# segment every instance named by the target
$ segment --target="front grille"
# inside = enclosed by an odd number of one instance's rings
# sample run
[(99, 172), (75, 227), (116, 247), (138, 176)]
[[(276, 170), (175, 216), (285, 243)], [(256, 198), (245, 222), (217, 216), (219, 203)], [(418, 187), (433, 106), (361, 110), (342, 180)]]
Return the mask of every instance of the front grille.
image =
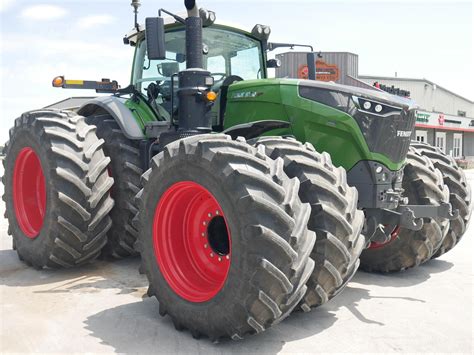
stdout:
[[(410, 108), (406, 105), (395, 102), (388, 101), (387, 94), (380, 95), (378, 92), (370, 92), (370, 96), (365, 92), (357, 92), (355, 88), (333, 84), (334, 88), (326, 87), (316, 87), (321, 84), (305, 83), (304, 85), (300, 84), (299, 91), (300, 96), (326, 105), (345, 112), (354, 118), (363, 134), (370, 151), (374, 153), (378, 153), (387, 157), (395, 163), (398, 163), (404, 160), (409, 148), (411, 137), (416, 121), (415, 110)], [(364, 108), (364, 103), (368, 101), (371, 103), (370, 107)], [(378, 112), (374, 108), (379, 105)]]
[(363, 134), (370, 151), (374, 153), (378, 153), (387, 157), (391, 160), (396, 163), (400, 162), (404, 160), (409, 149), (411, 137), (416, 121), (415, 110), (406, 110), (401, 108), (398, 112), (392, 114), (385, 117), (360, 110), (354, 103), (355, 106), (349, 105), (348, 113), (356, 120)]

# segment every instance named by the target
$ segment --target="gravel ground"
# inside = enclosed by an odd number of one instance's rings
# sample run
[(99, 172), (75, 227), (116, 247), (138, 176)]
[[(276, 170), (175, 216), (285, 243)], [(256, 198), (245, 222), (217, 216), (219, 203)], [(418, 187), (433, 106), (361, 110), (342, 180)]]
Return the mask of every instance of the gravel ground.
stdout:
[[(147, 283), (145, 277), (137, 272), (139, 259), (130, 259), (112, 263), (102, 261), (74, 270), (34, 270), (19, 261), (16, 254), (11, 248), (11, 237), (7, 235), (7, 220), (0, 219), (0, 295), (1, 301), (0, 352), (47, 352), (68, 353), (73, 352), (168, 353), (298, 353), (333, 352), (372, 353), (405, 352), (415, 353), (434, 352), (471, 354), (473, 350), (473, 246), (474, 222), (470, 227), (461, 243), (449, 253), (418, 268), (404, 272), (385, 276), (359, 272), (344, 292), (328, 304), (308, 314), (299, 313), (293, 315), (277, 326), (264, 333), (238, 342), (226, 341), (213, 345), (208, 339), (194, 340), (188, 332), (179, 332), (175, 330), (169, 317), (161, 318), (158, 314), (158, 302), (146, 296)], [(474, 191), (474, 169), (467, 174)], [(0, 211), (3, 217), (4, 204), (2, 200)]]

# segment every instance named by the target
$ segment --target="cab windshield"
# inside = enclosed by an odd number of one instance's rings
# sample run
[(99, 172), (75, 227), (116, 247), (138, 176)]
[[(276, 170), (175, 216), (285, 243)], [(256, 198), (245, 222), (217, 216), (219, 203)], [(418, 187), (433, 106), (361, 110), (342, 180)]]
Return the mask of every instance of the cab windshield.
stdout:
[[(213, 91), (218, 92), (225, 79), (231, 75), (237, 76), (245, 80), (258, 79), (264, 77), (264, 73), (262, 49), (260, 42), (244, 34), (233, 32), (223, 29), (207, 27), (203, 29), (204, 53), (203, 57), (204, 69), (208, 70), (214, 78)], [(152, 87), (156, 97), (153, 98), (160, 111), (164, 108), (167, 112), (171, 113), (170, 103), (171, 99), (171, 76), (186, 68), (185, 41), (185, 29), (179, 29), (168, 32), (165, 37), (166, 47), (166, 60), (149, 60), (146, 54), (146, 41), (141, 41), (136, 51), (134, 68), (132, 76), (132, 84), (146, 96), (150, 96), (149, 85), (153, 83)]]

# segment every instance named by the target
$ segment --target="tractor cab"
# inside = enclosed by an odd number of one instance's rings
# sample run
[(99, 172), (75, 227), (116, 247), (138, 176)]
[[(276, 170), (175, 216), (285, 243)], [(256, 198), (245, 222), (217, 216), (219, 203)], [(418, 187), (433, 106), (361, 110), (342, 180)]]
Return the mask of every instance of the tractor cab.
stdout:
[[(223, 118), (226, 104), (228, 87), (236, 81), (260, 79), (266, 78), (266, 64), (265, 43), (248, 32), (236, 28), (214, 24), (203, 29), (203, 69), (209, 71), (214, 80), (211, 90), (218, 95), (210, 114), (213, 127), (222, 127)], [(178, 85), (176, 76), (178, 72), (186, 68), (185, 39), (185, 28), (180, 24), (169, 24), (165, 26), (166, 32), (165, 37), (166, 59), (150, 60), (147, 54), (147, 47), (144, 32), (138, 32), (128, 41), (136, 47), (132, 72), (132, 83), (138, 91), (143, 94), (162, 120), (170, 121), (177, 118), (178, 99), (176, 94)]]

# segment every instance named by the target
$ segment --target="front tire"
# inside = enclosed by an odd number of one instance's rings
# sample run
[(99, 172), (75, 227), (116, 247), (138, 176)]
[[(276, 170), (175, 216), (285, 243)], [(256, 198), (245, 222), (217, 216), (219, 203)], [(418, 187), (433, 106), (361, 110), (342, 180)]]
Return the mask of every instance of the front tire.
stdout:
[(412, 142), (412, 146), (416, 148), (424, 156), (430, 159), (433, 164), (442, 174), (444, 183), (449, 189), (450, 194), (449, 199), (453, 210), (459, 210), (459, 216), (455, 219), (450, 221), (450, 227), (441, 245), (434, 254), (432, 258), (437, 258), (450, 250), (459, 243), (466, 230), (471, 215), (472, 203), (470, 186), (462, 169), (457, 164), (453, 157), (446, 155), (440, 149), (426, 143)]
[(165, 150), (153, 158), (151, 168), (143, 176), (144, 187), (137, 197), (141, 202), (137, 219), (141, 230), (137, 247), (141, 253), (143, 266), (150, 283), (149, 294), (156, 296), (160, 304), (160, 315), (170, 315), (177, 329), (189, 329), (195, 338), (204, 334), (214, 340), (224, 337), (240, 339), (247, 335), (261, 332), (285, 318), (299, 302), (306, 292), (306, 282), (315, 266), (309, 255), (315, 242), (315, 235), (306, 228), (311, 208), (298, 199), (299, 183), (297, 179), (290, 179), (284, 174), (282, 160), (273, 161), (260, 151), (241, 141), (233, 141), (226, 135), (199, 135), (174, 142), (166, 146)]
[(100, 253), (106, 242), (106, 234), (112, 224), (108, 214), (114, 205), (109, 193), (114, 180), (108, 176), (106, 170), (110, 160), (104, 154), (101, 147), (104, 141), (98, 139), (95, 133), (95, 127), (88, 125), (83, 117), (67, 111), (47, 110), (45, 109), (26, 113), (14, 121), (15, 125), (10, 131), (10, 140), (5, 146), (6, 155), (3, 162), (5, 173), (2, 179), (6, 190), (3, 198), (6, 203), (6, 217), (9, 223), (9, 232), (13, 237), (13, 244), (16, 249), (20, 259), (37, 268), (49, 267), (56, 268), (81, 265), (95, 259)]
[(310, 143), (303, 144), (293, 139), (277, 137), (263, 137), (251, 142), (257, 146), (261, 145), (265, 147), (266, 153), (273, 159), (282, 158), (284, 162), (284, 171), (291, 178), (297, 178), (300, 182), (299, 196), (302, 202), (311, 204), (311, 216), (308, 227), (316, 233), (317, 239), (311, 256), (315, 261), (315, 268), (307, 284), (308, 289), (299, 307), (306, 312), (312, 308), (322, 305), (342, 291), (358, 269), (359, 263), (359, 257), (365, 245), (365, 239), (361, 232), (364, 222), (364, 216), (362, 212), (357, 210), (358, 193), (356, 189), (347, 185), (345, 169), (335, 167), (332, 163), (330, 157), (327, 153), (319, 154)]
[[(425, 218), (423, 228), (417, 231), (397, 227), (392, 234), (390, 241), (384, 244), (373, 243), (361, 254), (361, 269), (371, 272), (396, 272), (415, 267), (429, 260), (440, 245), (449, 227), (449, 221), (441, 218)], [(449, 190), (443, 183), (441, 172), (433, 166), (430, 160), (413, 147), (409, 148), (402, 184), (406, 196), (409, 200), (409, 204), (420, 205), (438, 205), (449, 201)]]

